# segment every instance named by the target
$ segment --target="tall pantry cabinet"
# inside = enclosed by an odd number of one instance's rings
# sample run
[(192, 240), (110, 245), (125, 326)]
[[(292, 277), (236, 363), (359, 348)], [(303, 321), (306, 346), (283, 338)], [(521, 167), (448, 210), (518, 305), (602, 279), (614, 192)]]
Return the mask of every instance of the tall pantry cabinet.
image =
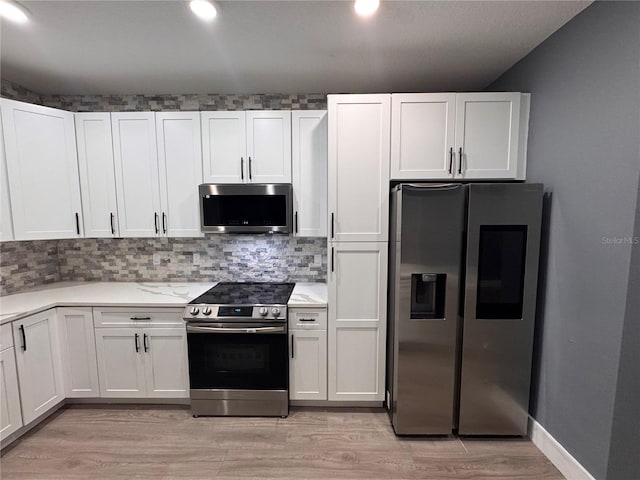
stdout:
[(328, 209), (329, 263), (328, 286), (329, 299), (328, 326), (328, 399), (336, 401), (384, 401), (386, 317), (389, 165), (390, 151), (390, 110), (391, 96), (387, 94), (361, 95), (328, 95)]

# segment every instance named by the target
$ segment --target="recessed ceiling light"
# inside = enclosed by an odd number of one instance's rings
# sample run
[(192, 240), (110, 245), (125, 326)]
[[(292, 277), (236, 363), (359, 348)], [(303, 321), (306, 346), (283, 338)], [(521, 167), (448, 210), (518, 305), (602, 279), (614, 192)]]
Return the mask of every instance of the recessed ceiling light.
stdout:
[(16, 2), (5, 0), (0, 0), (0, 16), (7, 19), (17, 23), (26, 23), (29, 19), (27, 10)]
[(190, 7), (193, 13), (200, 18), (207, 21), (211, 21), (216, 18), (220, 10), (219, 6), (207, 0), (191, 0)]
[(369, 16), (376, 12), (379, 6), (380, 2), (379, 0), (356, 0), (354, 6), (356, 13), (361, 16)]

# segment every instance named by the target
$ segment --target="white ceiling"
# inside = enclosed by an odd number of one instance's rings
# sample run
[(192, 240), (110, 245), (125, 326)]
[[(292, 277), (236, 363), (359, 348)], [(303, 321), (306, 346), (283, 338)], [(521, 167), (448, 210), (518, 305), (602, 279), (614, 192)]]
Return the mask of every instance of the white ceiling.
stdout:
[(222, 15), (211, 25), (193, 16), (186, 1), (21, 1), (32, 13), (32, 21), (25, 25), (1, 22), (1, 76), (41, 93), (76, 94), (189, 93), (304, 93), (446, 91), (478, 90), (486, 86), (592, 2), (586, 1), (383, 1), (375, 17), (366, 19), (354, 15), (351, 1), (222, 1)]

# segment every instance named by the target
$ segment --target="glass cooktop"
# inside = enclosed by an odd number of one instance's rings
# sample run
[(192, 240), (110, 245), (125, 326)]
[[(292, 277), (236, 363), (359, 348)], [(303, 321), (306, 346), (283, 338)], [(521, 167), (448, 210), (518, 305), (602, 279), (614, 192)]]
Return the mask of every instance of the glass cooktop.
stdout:
[(295, 285), (294, 283), (249, 282), (221, 282), (189, 303), (192, 304), (227, 305), (283, 305), (287, 303)]

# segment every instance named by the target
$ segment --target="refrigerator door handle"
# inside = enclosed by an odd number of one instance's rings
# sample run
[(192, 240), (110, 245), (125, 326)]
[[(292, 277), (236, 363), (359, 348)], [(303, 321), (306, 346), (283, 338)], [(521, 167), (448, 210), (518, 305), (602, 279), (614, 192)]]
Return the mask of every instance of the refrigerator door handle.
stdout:
[(399, 184), (397, 188), (401, 187), (406, 189), (421, 190), (453, 190), (457, 189), (462, 188), (463, 185), (459, 183), (448, 183), (428, 184), (407, 183)]

